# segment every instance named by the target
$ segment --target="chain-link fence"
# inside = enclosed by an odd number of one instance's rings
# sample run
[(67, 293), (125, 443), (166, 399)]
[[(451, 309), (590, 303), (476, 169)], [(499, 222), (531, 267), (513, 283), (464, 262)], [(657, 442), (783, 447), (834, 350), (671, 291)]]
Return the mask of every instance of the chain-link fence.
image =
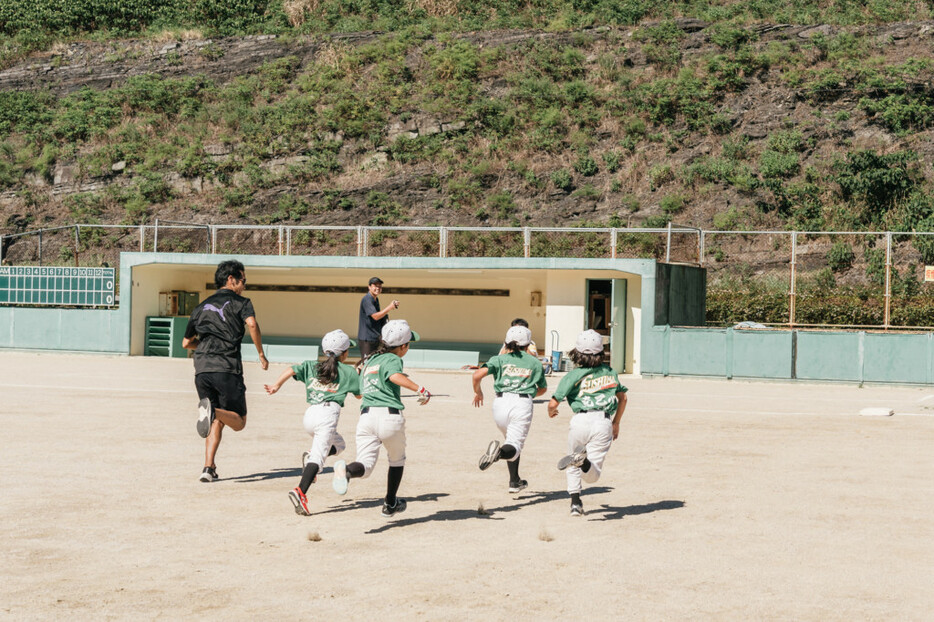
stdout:
[(676, 226), (654, 229), (610, 228), (290, 226), (239, 226), (156, 221), (155, 225), (74, 225), (0, 237), (3, 265), (117, 267), (121, 251), (316, 256), (431, 257), (472, 257), (651, 258), (660, 261), (704, 266), (708, 272), (707, 323), (724, 326), (747, 320), (767, 325), (914, 328), (934, 326), (934, 284), (925, 280), (925, 266), (934, 264), (934, 233), (864, 232), (715, 231)]

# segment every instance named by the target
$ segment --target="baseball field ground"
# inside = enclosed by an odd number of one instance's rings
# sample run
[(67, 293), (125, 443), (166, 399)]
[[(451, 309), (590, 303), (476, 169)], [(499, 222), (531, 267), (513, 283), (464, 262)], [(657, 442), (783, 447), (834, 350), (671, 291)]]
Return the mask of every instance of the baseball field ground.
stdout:
[[(388, 520), (379, 514), (387, 467), (383, 454), (371, 479), (352, 481), (347, 496), (336, 496), (330, 485), (332, 458), (309, 492), (311, 517), (296, 516), (286, 494), (299, 480), (302, 453), (310, 444), (301, 422), (305, 407), (302, 385), (290, 381), (276, 396), (266, 396), (261, 385), (276, 379), (285, 366), (246, 364), (248, 424), (241, 433), (226, 432), (217, 460), (218, 482), (200, 483), (204, 444), (195, 431), (196, 402), (191, 361), (175, 359), (2, 352), (0, 367), (0, 619), (446, 620), (669, 620), (674, 619), (925, 620), (934, 606), (934, 389), (624, 377), (630, 402), (599, 481), (584, 488), (585, 517), (571, 518), (564, 476), (554, 465), (564, 453), (570, 413), (565, 403), (557, 420), (547, 419), (544, 398), (539, 400), (520, 468), (531, 486), (517, 495), (508, 494), (505, 464), (480, 472), (476, 463), (490, 440), (500, 437), (491, 418), (491, 383), (483, 409), (472, 408), (469, 372), (411, 371), (435, 396), (422, 408), (406, 390), (407, 460), (400, 495), (408, 501), (407, 511)], [(358, 401), (348, 398), (338, 429), (348, 441), (346, 458), (352, 460)], [(860, 416), (865, 408), (895, 410), (894, 417)], [(551, 391), (561, 376), (549, 377)]]

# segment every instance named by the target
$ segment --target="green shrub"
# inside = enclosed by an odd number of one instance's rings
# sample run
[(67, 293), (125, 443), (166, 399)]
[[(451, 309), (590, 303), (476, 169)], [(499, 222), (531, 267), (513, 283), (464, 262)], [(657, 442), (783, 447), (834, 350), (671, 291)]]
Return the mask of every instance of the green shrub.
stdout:
[(662, 198), (659, 204), (661, 209), (667, 214), (670, 215), (678, 213), (684, 208), (686, 201), (685, 197), (680, 194), (671, 194)]
[(833, 244), (827, 256), (827, 261), (830, 268), (833, 272), (839, 272), (844, 271), (850, 268), (855, 258), (855, 255), (850, 245), (842, 241), (840, 241)]
[(668, 183), (674, 180), (675, 176), (670, 165), (664, 164), (656, 164), (648, 170), (648, 175), (651, 185), (651, 189), (655, 190)]
[(460, 80), (476, 80), (480, 66), (480, 59), (478, 51), (474, 45), (467, 41), (460, 40), (445, 46), (430, 56), (430, 63), (436, 78), (443, 81)]
[(618, 171), (620, 167), (620, 154), (614, 151), (603, 153), (602, 158), (606, 167), (607, 172), (612, 174)]
[(847, 153), (845, 159), (835, 162), (833, 180), (839, 184), (842, 198), (852, 203), (859, 203), (863, 208), (859, 220), (867, 225), (881, 223), (883, 215), (899, 201), (912, 193), (919, 183), (921, 174), (918, 168), (917, 155), (911, 151), (899, 151), (888, 154), (880, 154), (867, 150)]
[(580, 174), (585, 177), (589, 177), (598, 173), (599, 169), (594, 159), (589, 156), (580, 156), (574, 165), (574, 169)]
[(799, 162), (799, 156), (795, 153), (784, 153), (770, 150), (766, 150), (761, 154), (759, 162), (759, 171), (763, 178), (770, 179), (779, 179), (791, 177), (798, 173), (800, 165)]
[(561, 169), (551, 174), (551, 180), (555, 187), (566, 192), (569, 192), (574, 189), (573, 178), (570, 172), (565, 169)]

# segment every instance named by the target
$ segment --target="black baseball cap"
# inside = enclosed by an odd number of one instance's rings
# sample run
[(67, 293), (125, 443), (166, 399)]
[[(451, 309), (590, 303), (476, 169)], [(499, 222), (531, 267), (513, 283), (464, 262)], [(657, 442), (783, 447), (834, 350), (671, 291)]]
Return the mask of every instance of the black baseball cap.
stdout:
[(383, 284), (383, 282), (380, 278), (376, 277), (372, 277), (369, 281), (368, 283), (369, 285), (378, 284)]

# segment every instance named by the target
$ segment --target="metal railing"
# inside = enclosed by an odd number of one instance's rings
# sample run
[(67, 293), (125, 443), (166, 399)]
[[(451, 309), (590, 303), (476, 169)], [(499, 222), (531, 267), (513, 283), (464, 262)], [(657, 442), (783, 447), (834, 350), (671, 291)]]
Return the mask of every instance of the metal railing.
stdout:
[[(293, 256), (422, 257), (507, 257), (650, 258), (667, 262), (707, 267), (709, 291), (760, 291), (773, 297), (773, 310), (759, 319), (751, 308), (749, 318), (764, 324), (804, 327), (814, 326), (898, 328), (905, 322), (893, 313), (894, 290), (899, 289), (903, 308), (908, 295), (929, 295), (934, 303), (934, 286), (914, 278), (925, 256), (934, 264), (934, 232), (839, 232), (706, 230), (673, 224), (663, 228), (489, 227), (422, 227), (198, 224), (157, 219), (153, 225), (109, 225), (79, 224), (0, 236), (0, 260), (6, 265), (118, 266), (120, 251), (191, 252), (214, 254), (263, 254)], [(860, 288), (856, 294), (865, 304), (848, 321), (808, 323), (809, 307), (844, 288)], [(783, 318), (773, 317), (776, 296), (781, 299)], [(912, 328), (929, 328), (913, 320)], [(879, 321), (860, 321), (867, 316)]]

